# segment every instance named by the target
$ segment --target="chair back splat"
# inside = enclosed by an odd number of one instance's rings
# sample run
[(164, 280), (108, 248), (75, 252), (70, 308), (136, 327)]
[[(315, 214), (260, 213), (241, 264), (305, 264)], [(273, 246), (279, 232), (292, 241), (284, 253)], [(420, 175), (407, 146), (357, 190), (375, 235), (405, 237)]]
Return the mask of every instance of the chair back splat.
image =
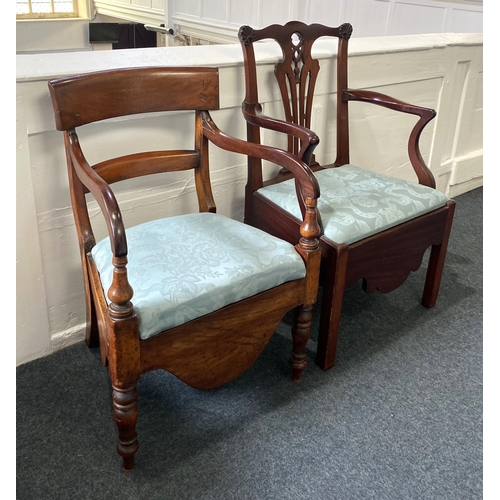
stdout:
[[(423, 160), (419, 144), (422, 129), (437, 115), (433, 109), (417, 106), (374, 91), (348, 88), (348, 45), (353, 29), (349, 22), (336, 27), (292, 21), (284, 25), (275, 24), (261, 29), (242, 26), (238, 32), (243, 53), (246, 90), (242, 108), (247, 124), (247, 140), (257, 144), (261, 143), (261, 128), (287, 134), (288, 150), (311, 166), (319, 183), (321, 192), (318, 207), (322, 231), (322, 259), (320, 283), (323, 288), (320, 326), (316, 363), (325, 370), (334, 366), (344, 289), (361, 280), (366, 291), (390, 292), (402, 284), (411, 272), (419, 269), (426, 249), (432, 248), (422, 300), (424, 307), (433, 307), (437, 299), (454, 211), (455, 202), (436, 190), (434, 176)], [(394, 111), (415, 115), (418, 119), (408, 137), (408, 157), (415, 174), (415, 182), (408, 182), (372, 172), (369, 167), (350, 165), (349, 122), (348, 107), (356, 101), (374, 104)], [(283, 168), (274, 178), (264, 181), (262, 162), (256, 158), (248, 158), (248, 180), (245, 193), (245, 222), (291, 242), (296, 237), (303, 208), (290, 172)], [(311, 153), (320, 140), (310, 128), (316, 80), (320, 69), (319, 61), (312, 56), (313, 43), (320, 37), (338, 38), (336, 57), (336, 77), (329, 80), (336, 84), (336, 115), (330, 119), (336, 122), (336, 159), (332, 164), (320, 165)], [(281, 49), (281, 58), (275, 65), (274, 72), (279, 92), (272, 90), (270, 95), (279, 94), (283, 103), (285, 120), (265, 115), (258, 94), (255, 43), (264, 40), (276, 42)]]
[[(307, 363), (306, 344), (310, 334), (312, 307), (316, 300), (320, 265), (319, 226), (316, 207), (320, 189), (307, 163), (286, 151), (236, 139), (221, 131), (210, 116), (210, 111), (219, 109), (219, 77), (217, 68), (183, 68), (145, 67), (104, 71), (52, 80), (49, 84), (57, 129), (63, 131), (70, 191), (84, 279), (87, 319), (86, 343), (90, 346), (100, 346), (102, 364), (108, 365), (112, 388), (114, 417), (118, 431), (118, 453), (122, 456), (124, 470), (132, 469), (138, 446), (136, 427), (138, 412), (137, 383), (142, 374), (157, 369), (167, 370), (192, 387), (203, 389), (219, 387), (245, 372), (257, 359), (285, 314), (295, 308), (292, 336), (291, 363), (293, 380), (298, 381)], [(291, 243), (248, 225), (217, 214), (210, 181), (208, 148), (210, 142), (222, 149), (263, 159), (293, 172), (305, 208), (296, 240)], [(78, 128), (107, 120), (92, 130), (113, 129), (117, 118), (146, 113), (161, 113), (169, 119), (182, 113), (192, 115), (193, 145), (191, 149), (165, 149), (135, 152), (89, 164), (78, 136)], [(193, 171), (199, 212), (172, 216), (166, 209), (164, 217), (127, 227), (113, 187), (114, 183), (147, 175), (188, 170)], [(99, 241), (95, 237), (87, 202), (88, 193), (100, 206), (109, 236)], [(164, 144), (172, 147), (172, 142), (167, 121)]]

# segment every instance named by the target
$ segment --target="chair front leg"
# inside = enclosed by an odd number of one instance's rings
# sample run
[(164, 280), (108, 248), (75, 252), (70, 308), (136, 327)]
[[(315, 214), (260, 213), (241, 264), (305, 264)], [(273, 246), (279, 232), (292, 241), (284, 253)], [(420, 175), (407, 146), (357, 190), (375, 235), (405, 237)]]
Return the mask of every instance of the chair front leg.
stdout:
[(326, 371), (334, 366), (335, 362), (339, 331), (346, 275), (348, 255), (348, 245), (340, 245), (337, 250), (326, 249), (327, 254), (323, 259), (322, 263), (323, 283), (323, 294), (321, 306), (320, 322), (318, 340), (316, 363), (323, 371)]
[(138, 417), (138, 396), (136, 384), (125, 387), (118, 387), (113, 384), (113, 407), (114, 419), (118, 429), (118, 438), (117, 451), (123, 458), (123, 467), (125, 471), (130, 471), (134, 465), (134, 454), (138, 451), (139, 445), (136, 432), (136, 425)]
[(311, 329), (313, 307), (303, 305), (296, 308), (294, 312), (294, 320), (292, 330), (293, 347), (291, 360), (292, 372), (292, 378), (294, 382), (300, 382), (302, 371), (307, 365), (307, 353), (306, 346), (310, 337)]
[(109, 371), (113, 392), (113, 409), (114, 417), (118, 430), (118, 440), (117, 451), (123, 458), (123, 466), (125, 471), (130, 471), (134, 465), (134, 456), (139, 447), (136, 431), (136, 424), (138, 417), (138, 406), (137, 383), (140, 377), (140, 354), (138, 318), (130, 301), (133, 295), (133, 291), (128, 281), (126, 268), (127, 260), (126, 255), (121, 257), (113, 257), (113, 281), (108, 291), (108, 296), (111, 302), (108, 309), (107, 326), (107, 334), (109, 341)]

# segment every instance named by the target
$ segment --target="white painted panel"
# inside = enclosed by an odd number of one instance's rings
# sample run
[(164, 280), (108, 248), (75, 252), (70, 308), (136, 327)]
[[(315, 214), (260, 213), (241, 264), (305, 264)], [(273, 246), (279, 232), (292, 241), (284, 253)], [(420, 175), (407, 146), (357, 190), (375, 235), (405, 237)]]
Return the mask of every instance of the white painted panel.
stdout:
[(27, 130), (25, 120), (33, 103), (23, 95), (23, 86), (17, 86), (16, 119), (16, 268), (16, 366), (51, 353), (51, 335), (55, 332), (49, 323), (48, 312), (48, 305), (46, 299), (42, 254), (40, 246), (36, 215), (37, 211), (34, 191), (39, 188), (32, 182), (31, 169), (22, 167), (30, 164), (31, 158), (29, 152)]
[(411, 4), (396, 2), (394, 6), (394, 13), (387, 34), (390, 35), (409, 34), (428, 33), (442, 33), (446, 11), (445, 7), (435, 7), (416, 4)]
[[(273, 23), (283, 24), (291, 20), (295, 19), (296, 13), (293, 8), (293, 0), (260, 0), (260, 8), (259, 10), (260, 14), (259, 27), (264, 27)], [(232, 0), (234, 5), (235, 0)]]
[(152, 7), (151, 2), (151, 0), (131, 0), (130, 3), (133, 6), (150, 8)]
[(467, 83), (470, 73), (470, 61), (465, 60), (457, 63), (454, 69), (453, 81), (447, 86), (446, 91), (450, 93), (452, 100), (448, 109), (449, 121), (449, 125), (446, 131), (446, 137), (443, 142), (443, 158), (445, 161), (453, 158), (455, 155), (462, 117), (467, 89)]
[(254, 27), (258, 27), (259, 17), (259, 3), (254, 1), (250, 2), (239, 2), (229, 1), (229, 11), (230, 9), (229, 18), (229, 22), (238, 25), (238, 26), (247, 25)]
[(319, 2), (314, 0), (309, 3), (309, 11), (306, 18), (301, 19), (310, 24), (313, 23), (318, 23), (330, 26), (337, 26), (345, 20), (341, 20), (341, 3), (339, 0), (330, 2)]
[(476, 74), (475, 70), (472, 62), (464, 91), (464, 95), (460, 117), (459, 128), (455, 151), (455, 157), (465, 156), (470, 152), (476, 150), (482, 150), (483, 123), (482, 118), (483, 114), (482, 93), (483, 73)]
[[(61, 150), (61, 144), (62, 136), (54, 130), (51, 134), (45, 133), (41, 133), (29, 136), (28, 146), (32, 160), (31, 163), (33, 182), (38, 188), (35, 193), (35, 200), (38, 214), (48, 212), (55, 210), (65, 209), (71, 205), (68, 187), (67, 175), (65, 168), (61, 168), (66, 162), (64, 151)], [(59, 192), (58, 196), (54, 198), (54, 192)]]
[(174, 7), (173, 12), (168, 15), (185, 14), (193, 16), (198, 17), (202, 16), (201, 5), (201, 0), (174, 0)]
[(219, 22), (228, 23), (228, 11), (227, 0), (202, 0), (202, 15), (203, 19), (208, 20), (214, 20)]
[[(259, 28), (275, 23), (283, 24), (291, 20), (298, 20), (308, 24), (315, 23), (336, 26), (344, 22), (350, 22), (354, 27), (353, 37), (363, 37), (402, 34), (456, 32), (482, 32), (482, 3), (464, 0), (285, 0), (256, 0), (249, 2), (238, 0), (227, 0), (229, 12), (228, 19), (223, 21), (223, 13), (218, 11), (221, 0), (188, 0), (184, 2), (177, 0), (177, 4), (169, 12), (169, 17), (196, 16), (202, 22), (209, 23), (215, 19), (218, 29), (224, 25), (228, 28), (246, 24)], [(219, 43), (237, 42), (233, 37), (229, 38), (220, 36)], [(186, 31), (195, 36), (191, 26), (186, 26)], [(202, 1), (209, 11), (198, 8)], [(182, 32), (183, 24), (182, 19), (179, 23)], [(203, 28), (199, 34), (203, 39)]]
[(483, 147), (483, 73), (482, 71), (477, 74), (477, 78), (473, 92), (473, 100), (470, 124), (469, 147), (469, 151), (482, 151)]
[(350, 22), (353, 26), (353, 37), (364, 36), (362, 37), (386, 35), (390, 5), (389, 0), (350, 0), (347, 3), (344, 19), (342, 21)]
[(166, 9), (166, 0), (151, 0), (151, 7), (154, 9), (156, 9), (163, 10), (165, 13)]
[(451, 21), (450, 32), (463, 33), (468, 33), (483, 32), (483, 12), (476, 12), (468, 10), (464, 10), (453, 8), (451, 15)]

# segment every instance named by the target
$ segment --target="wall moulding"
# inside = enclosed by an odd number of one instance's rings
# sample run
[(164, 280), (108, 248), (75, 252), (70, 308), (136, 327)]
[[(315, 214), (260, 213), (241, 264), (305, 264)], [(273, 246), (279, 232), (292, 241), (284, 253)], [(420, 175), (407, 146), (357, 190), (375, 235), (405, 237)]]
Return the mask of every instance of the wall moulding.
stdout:
[(138, 23), (159, 25), (160, 24), (165, 23), (165, 8), (156, 8), (152, 6), (144, 6), (121, 2), (101, 0), (93, 0), (94, 5), (96, 10), (99, 15), (104, 15), (113, 17)]

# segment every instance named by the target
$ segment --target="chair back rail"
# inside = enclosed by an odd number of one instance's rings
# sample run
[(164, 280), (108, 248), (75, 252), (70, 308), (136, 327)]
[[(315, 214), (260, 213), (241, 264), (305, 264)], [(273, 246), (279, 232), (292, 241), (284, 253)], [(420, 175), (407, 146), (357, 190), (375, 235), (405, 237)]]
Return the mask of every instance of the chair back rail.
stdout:
[[(176, 68), (127, 68), (58, 79), (50, 81), (49, 88), (53, 101), (57, 130), (67, 130), (93, 122), (128, 115), (143, 113), (182, 110), (219, 110), (218, 68), (201, 68), (191, 67), (181, 71)], [(158, 88), (163, 88), (165, 92), (158, 92)]]
[[(278, 43), (282, 52), (282, 60), (275, 65), (275, 74), (282, 99), (286, 121), (309, 129), (311, 125), (312, 107), (316, 81), (320, 68), (319, 61), (312, 57), (311, 51), (314, 43), (318, 38), (326, 36), (339, 38), (337, 58), (337, 89), (347, 89), (347, 43), (352, 31), (352, 25), (345, 23), (338, 27), (330, 27), (319, 24), (308, 25), (298, 21), (291, 21), (284, 25), (272, 25), (257, 31), (246, 25), (239, 29), (239, 37), (243, 50), (246, 70), (245, 79), (246, 93), (243, 107), (249, 109), (255, 108), (259, 101), (255, 55), (253, 43), (261, 40), (272, 39)], [(348, 108), (340, 93), (337, 97), (337, 163), (342, 165), (349, 162)], [(288, 150), (297, 155), (302, 147), (298, 136), (288, 135)]]

